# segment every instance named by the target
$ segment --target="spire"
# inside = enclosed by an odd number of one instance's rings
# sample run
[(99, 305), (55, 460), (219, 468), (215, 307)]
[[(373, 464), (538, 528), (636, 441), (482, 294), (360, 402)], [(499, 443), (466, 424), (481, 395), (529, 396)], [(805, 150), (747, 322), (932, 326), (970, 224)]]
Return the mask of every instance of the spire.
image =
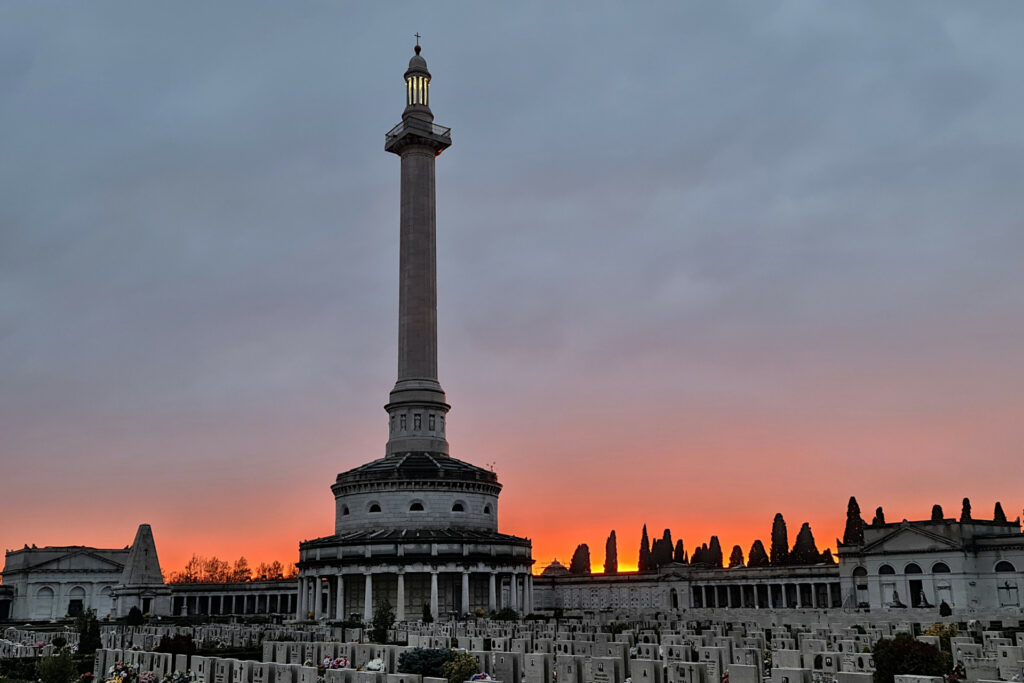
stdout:
[(125, 586), (152, 585), (164, 583), (157, 554), (153, 533), (149, 524), (140, 524), (120, 580), (120, 585)]
[(406, 108), (403, 114), (403, 119), (412, 116), (432, 121), (433, 116), (429, 106), (429, 89), (431, 78), (425, 59), (421, 55), (421, 47), (418, 43), (419, 37), (417, 33), (417, 43), (414, 49), (414, 56), (410, 59), (409, 64), (404, 76), (406, 87)]

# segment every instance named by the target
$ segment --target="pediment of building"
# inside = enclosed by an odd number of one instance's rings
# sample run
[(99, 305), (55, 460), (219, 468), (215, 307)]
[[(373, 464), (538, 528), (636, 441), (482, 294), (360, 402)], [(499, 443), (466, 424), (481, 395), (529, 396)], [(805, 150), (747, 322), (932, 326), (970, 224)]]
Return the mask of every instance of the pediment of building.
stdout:
[(882, 553), (890, 554), (897, 553), (929, 552), (951, 550), (960, 550), (960, 545), (957, 541), (929, 531), (908, 525), (904, 525), (863, 547), (861, 552), (865, 554)]
[(34, 571), (88, 571), (119, 572), (123, 570), (123, 565), (100, 555), (86, 550), (75, 550), (59, 557), (53, 558), (28, 568)]

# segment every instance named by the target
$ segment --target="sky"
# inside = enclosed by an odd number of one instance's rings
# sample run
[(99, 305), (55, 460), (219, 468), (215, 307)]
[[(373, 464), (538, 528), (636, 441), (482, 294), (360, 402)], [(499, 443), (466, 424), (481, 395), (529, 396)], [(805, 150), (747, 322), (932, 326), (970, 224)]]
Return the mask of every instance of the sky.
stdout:
[(867, 517), (881, 504), (889, 521), (927, 518), (934, 502), (954, 517), (966, 495), (980, 518), (999, 500), (1012, 519), (1024, 505), (1020, 462), (1024, 433), (1024, 88), (1024, 3), (754, 1), (618, 3), (41, 2), (14, 0), (0, 7), (0, 544), (127, 546), (140, 523), (151, 523), (164, 571), (178, 570), (192, 554), (294, 563), (300, 540), (332, 534), (335, 474), (385, 455), (387, 398), (396, 374), (399, 163), (382, 145), (404, 108), (403, 75), (418, 31), (433, 79), (430, 105), (455, 142), (437, 161), (439, 374), (451, 405), (447, 431), (453, 457), (496, 469), (502, 484), (500, 530), (531, 538), (538, 569), (587, 542), (599, 571), (609, 530), (616, 529), (621, 568), (635, 567), (642, 524), (656, 537), (667, 527), (690, 551), (716, 533), (725, 549), (768, 539), (773, 515), (784, 514), (791, 538), (808, 521), (821, 548), (835, 548), (853, 494)]

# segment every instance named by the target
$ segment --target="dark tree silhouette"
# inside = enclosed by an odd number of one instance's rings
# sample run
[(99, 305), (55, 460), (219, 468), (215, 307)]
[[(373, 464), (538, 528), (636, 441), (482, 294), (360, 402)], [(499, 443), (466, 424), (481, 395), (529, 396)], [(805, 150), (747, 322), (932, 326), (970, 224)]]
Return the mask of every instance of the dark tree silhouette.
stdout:
[(971, 521), (971, 504), (969, 498), (964, 497), (962, 503), (962, 509), (960, 517), (960, 522), (964, 522)]
[(854, 496), (851, 496), (848, 503), (846, 526), (844, 531), (843, 540), (843, 544), (863, 544), (864, 540), (864, 530), (865, 522), (861, 516), (861, 512), (858, 504)]
[(707, 563), (715, 567), (723, 568), (723, 553), (718, 536), (712, 536), (709, 542), (707, 556), (708, 554)]
[(708, 557), (708, 546), (706, 543), (695, 549), (693, 556), (691, 558), (691, 564), (701, 564), (703, 565), (710, 564)]
[(872, 526), (881, 526), (886, 524), (883, 508), (880, 506), (876, 508), (874, 517), (872, 522)]
[(834, 565), (836, 562), (832, 554), (830, 549), (826, 548), (821, 554), (820, 561), (821, 563)]
[(653, 562), (656, 568), (671, 563), (673, 558), (673, 548), (669, 541), (664, 538), (660, 538), (655, 540), (651, 553)]
[(777, 513), (774, 517), (771, 534), (770, 560), (771, 566), (781, 566), (787, 564), (789, 552), (788, 543), (788, 534), (785, 521), (781, 513)]
[(743, 567), (744, 563), (743, 551), (739, 545), (734, 545), (730, 555), (728, 567), (730, 568)]
[(569, 574), (591, 574), (590, 563), (590, 552), (587, 544), (580, 544), (574, 552), (570, 563)]
[(616, 532), (612, 530), (606, 542), (605, 553), (604, 574), (615, 574), (618, 572), (617, 549), (617, 545)]
[(932, 508), (931, 517), (931, 521), (936, 522), (943, 521), (944, 517), (943, 510), (940, 504), (935, 504)]
[(761, 541), (755, 539), (748, 554), (747, 567), (765, 567), (770, 565), (769, 557)]
[(1000, 502), (996, 501), (993, 516), (993, 521), (1000, 523), (1006, 523), (1007, 519)]
[(687, 559), (682, 539), (677, 539), (673, 555), (673, 562), (681, 564), (687, 564)]
[(817, 548), (813, 534), (808, 523), (804, 522), (798, 533), (789, 557), (789, 564), (804, 565), (819, 563), (821, 555)]
[(648, 535), (646, 525), (644, 525), (643, 528), (639, 553), (638, 566), (639, 571), (648, 571), (652, 569), (650, 541)]

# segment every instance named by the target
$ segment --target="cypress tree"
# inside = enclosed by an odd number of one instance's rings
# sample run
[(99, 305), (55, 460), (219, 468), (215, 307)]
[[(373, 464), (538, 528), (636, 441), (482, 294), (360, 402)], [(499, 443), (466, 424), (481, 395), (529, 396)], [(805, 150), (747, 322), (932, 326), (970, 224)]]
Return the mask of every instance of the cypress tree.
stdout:
[(773, 566), (782, 566), (786, 564), (788, 560), (789, 551), (788, 544), (788, 534), (785, 521), (781, 513), (777, 513), (774, 518), (773, 522), (771, 535), (770, 564)]
[(969, 498), (964, 497), (962, 503), (962, 509), (960, 518), (960, 522), (966, 522), (971, 521), (971, 504)]
[(734, 545), (729, 558), (729, 568), (743, 567), (744, 565), (743, 551), (739, 545)]
[(617, 545), (616, 532), (612, 530), (606, 542), (605, 553), (604, 574), (615, 574), (618, 572), (617, 551)]
[(817, 548), (812, 532), (808, 523), (803, 523), (794, 543), (789, 559), (790, 564), (804, 565), (815, 564), (819, 562), (821, 555)]
[(836, 562), (832, 554), (830, 549), (826, 548), (821, 554), (820, 562), (824, 564), (829, 564), (833, 565), (837, 563)]
[(570, 564), (569, 573), (581, 575), (591, 573), (590, 564), (590, 552), (587, 544), (579, 544), (574, 552)]
[(875, 515), (872, 522), (872, 526), (881, 526), (886, 524), (883, 508), (880, 506), (876, 508)]
[(719, 540), (717, 536), (712, 536), (709, 542), (707, 563), (714, 567), (721, 568), (723, 567), (723, 552)]
[(848, 503), (846, 526), (844, 531), (843, 540), (843, 544), (863, 544), (864, 540), (864, 523), (859, 506), (854, 496), (851, 496)]
[(944, 517), (943, 511), (941, 505), (935, 504), (932, 508), (931, 517), (931, 521), (938, 522), (943, 521)]
[(682, 539), (677, 539), (673, 555), (673, 562), (681, 564), (687, 564), (686, 555)]
[(650, 543), (647, 531), (646, 525), (643, 525), (642, 535), (639, 553), (638, 566), (639, 571), (648, 571), (652, 569), (651, 562), (651, 552)]
[(1000, 502), (996, 501), (994, 511), (993, 521), (999, 523), (1007, 523), (1007, 519)]
[(759, 539), (754, 541), (748, 554), (747, 567), (766, 567), (770, 565), (770, 560), (762, 542)]

